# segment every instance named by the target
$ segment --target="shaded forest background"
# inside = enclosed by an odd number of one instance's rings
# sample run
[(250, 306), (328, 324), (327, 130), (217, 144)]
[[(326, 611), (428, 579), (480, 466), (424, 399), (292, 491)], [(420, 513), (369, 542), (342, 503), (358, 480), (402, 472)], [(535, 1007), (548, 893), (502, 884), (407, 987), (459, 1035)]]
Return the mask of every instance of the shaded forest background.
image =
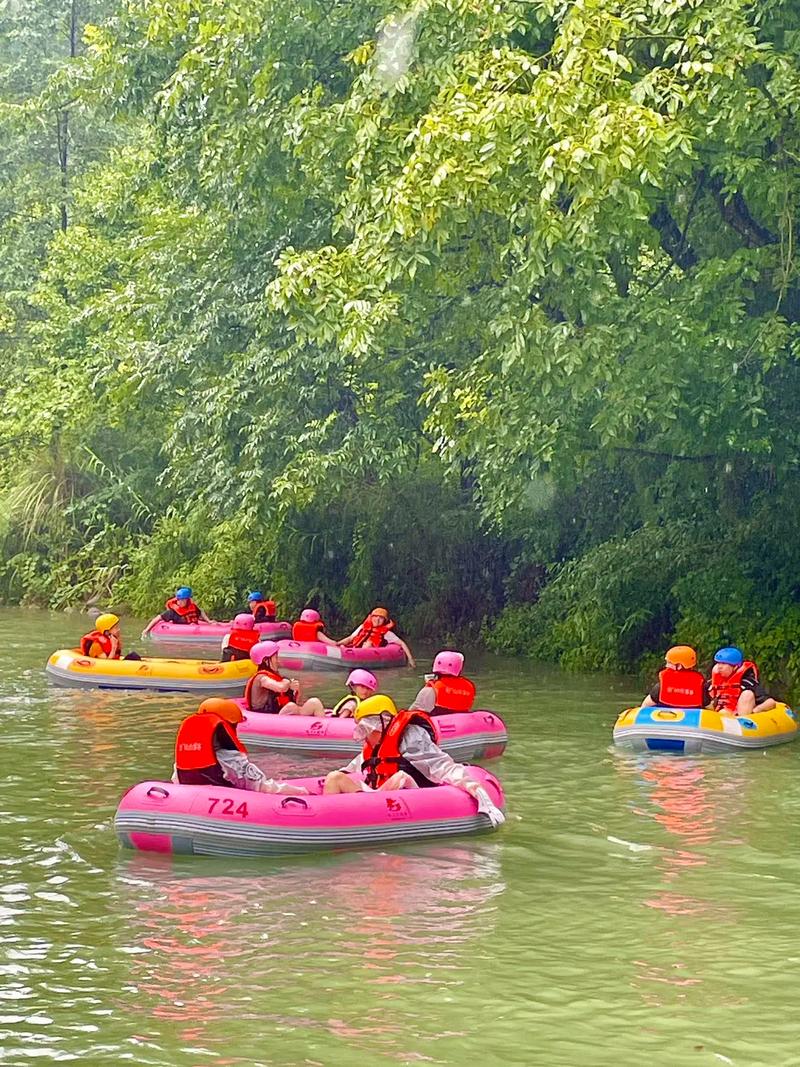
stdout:
[(625, 670), (644, 665), (673, 639), (696, 644), (705, 658), (721, 643), (737, 642), (773, 676), (800, 677), (798, 357), (800, 353), (797, 202), (800, 194), (800, 9), (795, 2), (727, 0), (419, 0), (411, 5), (355, 0), (7, 0), (0, 4), (0, 600), (64, 607), (94, 598), (150, 615), (177, 584), (190, 583), (206, 608), (224, 618), (253, 586), (277, 597), (285, 614), (314, 602), (333, 624), (351, 624), (376, 599), (389, 604), (406, 631), (528, 653), (577, 668)]

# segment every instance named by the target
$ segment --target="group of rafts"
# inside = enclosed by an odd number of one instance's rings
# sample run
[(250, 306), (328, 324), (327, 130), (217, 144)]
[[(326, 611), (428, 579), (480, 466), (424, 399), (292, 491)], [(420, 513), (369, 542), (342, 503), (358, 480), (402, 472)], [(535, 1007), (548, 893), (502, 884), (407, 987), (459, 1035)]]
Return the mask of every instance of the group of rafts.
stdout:
[[(387, 614), (369, 616), (354, 634), (363, 639), (346, 648), (321, 639), (324, 627), (317, 612), (307, 608), (294, 626), (260, 616), (251, 600), (252, 620), (237, 616), (233, 623), (167, 621), (159, 615), (147, 626), (154, 640), (177, 641), (184, 632), (191, 643), (222, 640), (224, 661), (174, 659), (121, 659), (113, 644), (102, 644), (102, 655), (87, 655), (96, 645), (54, 652), (46, 668), (52, 680), (61, 684), (240, 696), (237, 700), (207, 700), (179, 729), (176, 758), (196, 732), (195, 720), (211, 713), (215, 727), (228, 732), (240, 754), (252, 749), (292, 752), (315, 756), (354, 756), (377, 752), (378, 734), (366, 738), (359, 724), (377, 722), (384, 733), (395, 714), (370, 719), (370, 705), (395, 708), (390, 699), (376, 695), (377, 679), (366, 667), (405, 665), (411, 654), (404, 642), (386, 642), (392, 624)], [(141, 850), (172, 853), (256, 855), (294, 853), (413, 840), (493, 829), (501, 820), (484, 813), (502, 811), (505, 797), (497, 780), (480, 767), (463, 768), (472, 792), (446, 783), (432, 788), (395, 788), (388, 768), (381, 786), (364, 784), (355, 791), (329, 791), (331, 776), (299, 779), (265, 787), (236, 788), (221, 773), (214, 784), (178, 774), (170, 782), (146, 781), (127, 791), (114, 821), (121, 844)], [(697, 670), (694, 650), (679, 646), (669, 651), (657, 684), (640, 706), (621, 713), (614, 727), (614, 743), (629, 750), (694, 754), (766, 747), (791, 740), (798, 734), (798, 720), (790, 708), (769, 698), (749, 716), (737, 708), (744, 680), (759, 675), (738, 649), (720, 649), (711, 678), (717, 697), (713, 708), (708, 685)], [(495, 711), (471, 708), (475, 687), (461, 676), (462, 655), (444, 652), (435, 657), (432, 675), (425, 677), (437, 695), (428, 720), (433, 747), (461, 760), (501, 756), (507, 741), (506, 725)], [(333, 709), (314, 709), (314, 714), (288, 714), (272, 696), (271, 703), (255, 699), (260, 677), (284, 680), (277, 666), (299, 669), (322, 666), (356, 667), (348, 677), (348, 695)], [(100, 630), (100, 620), (118, 622), (116, 616), (101, 616), (91, 639), (118, 640), (118, 625)], [(366, 759), (355, 773), (356, 779), (372, 773)], [(280, 698), (285, 705), (292, 691)]]

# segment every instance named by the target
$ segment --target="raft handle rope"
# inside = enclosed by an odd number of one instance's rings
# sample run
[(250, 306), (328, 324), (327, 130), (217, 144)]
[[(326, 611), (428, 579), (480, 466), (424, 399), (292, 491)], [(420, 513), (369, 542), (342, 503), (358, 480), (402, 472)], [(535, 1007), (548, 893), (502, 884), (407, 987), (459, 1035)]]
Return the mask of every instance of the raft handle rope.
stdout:
[(292, 804), (298, 804), (303, 810), (308, 809), (309, 805), (303, 798), (295, 796), (286, 796), (281, 802), (280, 807), (283, 809), (289, 808)]
[(168, 798), (170, 795), (169, 791), (159, 786), (151, 786), (148, 790), (146, 795), (149, 797), (154, 796), (160, 796), (163, 798)]

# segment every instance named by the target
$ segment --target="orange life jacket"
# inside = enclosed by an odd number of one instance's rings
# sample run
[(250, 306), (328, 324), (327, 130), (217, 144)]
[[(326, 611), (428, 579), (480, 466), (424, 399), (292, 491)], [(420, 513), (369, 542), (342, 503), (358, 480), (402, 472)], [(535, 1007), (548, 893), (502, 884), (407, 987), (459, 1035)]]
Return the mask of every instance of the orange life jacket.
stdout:
[(257, 631), (245, 629), (233, 628), (228, 635), (226, 647), (236, 649), (245, 653), (249, 653), (250, 649), (261, 640), (261, 636)]
[(249, 602), (249, 609), (257, 622), (274, 621), (276, 612), (276, 604), (273, 600), (262, 601), (253, 601)]
[(318, 632), (324, 629), (324, 624), (322, 621), (311, 623), (312, 622), (296, 621), (292, 627), (292, 639), (296, 641), (310, 642), (319, 641)]
[(121, 654), (121, 645), (119, 641), (114, 635), (95, 630), (81, 637), (80, 644), (81, 655), (91, 658), (119, 659)]
[(188, 604), (182, 606), (178, 604), (177, 598), (173, 597), (167, 601), (165, 605), (167, 609), (172, 611), (181, 617), (182, 622), (189, 624), (193, 624), (198, 622), (200, 618), (200, 609), (193, 600), (189, 600)]
[(424, 787), (434, 785), (415, 766), (400, 753), (400, 742), (408, 725), (418, 725), (427, 730), (433, 741), (436, 737), (435, 728), (430, 718), (426, 713), (419, 711), (400, 710), (392, 719), (375, 745), (365, 742), (362, 752), (362, 768), (367, 784), (376, 790), (395, 773), (399, 770), (405, 770), (418, 785)]
[(283, 707), (294, 699), (296, 695), (292, 689), (281, 693), (270, 690), (264, 690), (267, 699), (263, 707), (257, 708), (253, 706), (251, 697), (255, 681), (260, 675), (264, 675), (276, 681), (284, 681), (283, 676), (268, 669), (260, 669), (247, 682), (244, 695), (245, 704), (248, 710), (271, 713), (276, 713)]
[(352, 642), (352, 647), (356, 648), (368, 645), (374, 647), (379, 647), (386, 644), (385, 638), (385, 634), (394, 629), (395, 623), (391, 620), (378, 627), (373, 626), (371, 622), (370, 616), (368, 616), (361, 625)]
[(175, 763), (177, 770), (189, 771), (206, 769), (218, 764), (216, 753), (213, 742), (215, 731), (220, 725), (239, 751), (246, 755), (247, 751), (239, 739), (232, 725), (218, 715), (208, 712), (194, 712), (181, 723), (176, 737), (175, 754)]
[(688, 708), (698, 708), (703, 706), (704, 700), (704, 677), (699, 671), (688, 669), (676, 669), (672, 667), (667, 667), (658, 674), (660, 682), (658, 704), (669, 707)]
[(467, 712), (471, 710), (475, 697), (476, 687), (468, 678), (461, 676), (442, 676), (427, 683), (434, 691), (436, 696), (436, 704), (433, 713), (454, 712)]
[(757, 682), (758, 680), (758, 669), (752, 661), (743, 661), (728, 678), (722, 677), (718, 669), (720, 665), (714, 664), (711, 675), (711, 694), (714, 705), (718, 710), (735, 711), (742, 691), (742, 680), (748, 669), (753, 671)]

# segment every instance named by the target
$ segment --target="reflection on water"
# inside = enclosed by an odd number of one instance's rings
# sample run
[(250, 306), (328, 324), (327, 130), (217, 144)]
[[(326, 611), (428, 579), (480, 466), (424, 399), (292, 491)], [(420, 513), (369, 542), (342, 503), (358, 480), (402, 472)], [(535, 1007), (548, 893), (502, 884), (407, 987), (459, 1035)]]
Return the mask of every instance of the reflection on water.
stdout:
[[(512, 742), (493, 767), (506, 786), (510, 819), (493, 838), (272, 861), (153, 857), (119, 851), (111, 824), (119, 796), (133, 781), (170, 774), (176, 724), (196, 703), (184, 696), (50, 689), (41, 670), (48, 654), (82, 628), (73, 618), (0, 610), (0, 717), (6, 770), (0, 782), (0, 1062), (15, 1066), (32, 1060), (181, 1067), (411, 1063), (615, 1067), (704, 1067), (708, 1064), (795, 1066), (797, 1037), (788, 995), (798, 965), (800, 744), (728, 757), (632, 757), (610, 750), (610, 731), (618, 709), (631, 703), (641, 687), (624, 679), (566, 675), (529, 662), (470, 657), (482, 701), (507, 717)], [(261, 754), (258, 761), (276, 777), (323, 772), (337, 763)], [(409, 670), (386, 675), (388, 689), (402, 701), (417, 691), (420, 676)], [(327, 701), (341, 694), (341, 677), (308, 680)]]

